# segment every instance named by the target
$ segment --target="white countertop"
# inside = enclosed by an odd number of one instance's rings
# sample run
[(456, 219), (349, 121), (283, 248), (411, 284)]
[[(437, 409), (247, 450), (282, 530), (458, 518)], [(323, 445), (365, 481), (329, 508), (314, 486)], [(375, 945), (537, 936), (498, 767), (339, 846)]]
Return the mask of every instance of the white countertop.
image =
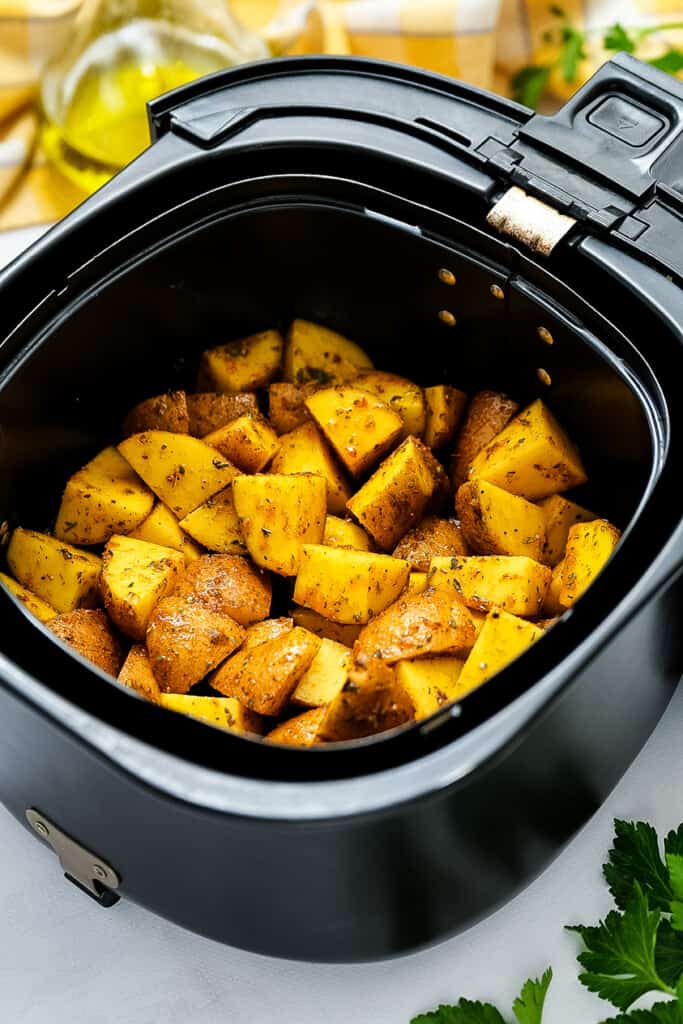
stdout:
[[(414, 1014), (463, 996), (496, 1002), (506, 1018), (522, 982), (551, 964), (555, 971), (544, 1024), (594, 1024), (611, 1015), (610, 1008), (579, 986), (575, 961), (577, 938), (562, 931), (565, 923), (592, 923), (612, 905), (599, 870), (611, 842), (613, 817), (650, 820), (662, 833), (683, 820), (683, 685), (677, 695), (642, 753), (597, 815), (544, 874), (522, 894), (484, 922), (436, 948), (401, 960), (358, 966), (308, 965), (259, 957), (219, 945), (186, 932), (126, 902), (104, 911), (62, 878), (56, 858), (0, 808), (0, 1020), (5, 1024), (265, 1024), (269, 1021), (284, 1024), (408, 1024)], [(0, 237), (0, 266), (40, 233), (39, 228)]]

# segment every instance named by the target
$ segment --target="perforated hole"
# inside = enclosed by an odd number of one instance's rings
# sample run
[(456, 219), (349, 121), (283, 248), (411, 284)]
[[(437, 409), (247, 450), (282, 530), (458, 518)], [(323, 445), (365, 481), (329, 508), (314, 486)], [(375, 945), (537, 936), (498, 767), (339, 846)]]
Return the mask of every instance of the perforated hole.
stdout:
[(540, 325), (537, 329), (537, 333), (539, 337), (545, 344), (550, 345), (554, 345), (554, 339), (552, 335), (548, 329)]
[(538, 378), (541, 383), (549, 387), (552, 383), (552, 379), (548, 371), (543, 368), (538, 368), (536, 372)]
[(452, 312), (443, 308), (438, 314), (440, 320), (445, 324), (452, 327), (456, 325), (456, 318)]
[(452, 286), (456, 284), (456, 278), (452, 271), (446, 268), (441, 268), (438, 272), (438, 276), (441, 282), (447, 285)]

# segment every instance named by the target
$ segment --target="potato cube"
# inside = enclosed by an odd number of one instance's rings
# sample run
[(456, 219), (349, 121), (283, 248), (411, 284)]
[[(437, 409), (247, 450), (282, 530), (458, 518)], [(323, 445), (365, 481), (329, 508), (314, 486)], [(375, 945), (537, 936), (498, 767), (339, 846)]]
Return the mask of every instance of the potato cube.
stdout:
[(204, 678), (240, 646), (244, 637), (244, 629), (228, 615), (213, 611), (198, 600), (191, 601), (187, 594), (175, 593), (159, 602), (150, 617), (146, 635), (146, 643), (152, 669), (161, 691), (184, 694)]
[(120, 670), (123, 658), (120, 642), (106, 614), (100, 609), (78, 609), (54, 617), (47, 623), (48, 629), (80, 655), (106, 673), (115, 677)]
[(595, 514), (560, 495), (552, 495), (539, 503), (539, 507), (542, 511), (545, 518), (546, 541), (541, 561), (551, 566), (557, 565), (564, 557), (570, 527), (576, 523), (593, 521), (598, 518)]
[(587, 523), (580, 523), (570, 526), (562, 575), (562, 583), (559, 595), (559, 603), (565, 608), (571, 606), (593, 582), (611, 557), (620, 539), (620, 531), (605, 519), (600, 519)]
[(277, 434), (263, 417), (257, 414), (247, 413), (234, 420), (230, 423), (207, 435), (203, 440), (216, 449), (239, 469), (246, 473), (260, 472), (268, 465), (280, 447), (280, 443)]
[(587, 477), (578, 451), (547, 407), (539, 398), (513, 420), (473, 460), (470, 472), (471, 479), (483, 479), (513, 493), (534, 501), (585, 483)]
[(185, 565), (184, 556), (175, 550), (128, 537), (114, 536), (108, 542), (103, 553), (101, 586), (105, 607), (112, 620), (123, 633), (137, 641), (144, 640), (150, 616), (158, 602), (175, 587)]
[(284, 380), (301, 386), (311, 382), (324, 386), (334, 383), (343, 383), (354, 377), (363, 369), (372, 369), (373, 365), (366, 353), (356, 344), (338, 333), (320, 325), (299, 318), (293, 322), (288, 332), (284, 363)]
[(210, 679), (212, 687), (225, 695), (236, 698), (247, 708), (261, 714), (273, 716), (279, 715), (289, 700), (297, 684), (309, 667), (320, 647), (321, 639), (298, 626), (276, 638), (245, 650), (239, 651), (219, 668)]
[(500, 671), (519, 656), (528, 647), (544, 635), (543, 629), (503, 610), (493, 610), (488, 615), (484, 625), (468, 657), (459, 679), (459, 683), (464, 693), (473, 690)]
[(406, 594), (420, 594), (424, 593), (428, 586), (428, 574), (424, 572), (417, 572), (411, 571), (408, 582)]
[(60, 613), (72, 611), (80, 607), (91, 607), (99, 601), (99, 581), (102, 564), (100, 557), (80, 550), (53, 537), (34, 531), (16, 528), (13, 532), (7, 551), (7, 563), (11, 572), (17, 581)]
[(270, 385), (268, 391), (268, 417), (273, 427), (279, 435), (291, 432), (311, 419), (310, 415), (304, 401), (317, 390), (320, 385), (313, 383), (298, 385), (287, 382), (277, 382)]
[(283, 338), (278, 330), (267, 330), (254, 335), (209, 349), (203, 353), (198, 376), (198, 390), (212, 390), (228, 394), (246, 391), (251, 391), (267, 386), (277, 373), (282, 362), (283, 346)]
[(258, 413), (258, 404), (256, 394), (252, 392), (245, 392), (233, 395), (227, 395), (217, 392), (204, 392), (186, 395), (189, 420), (189, 433), (196, 437), (203, 438), (208, 434), (224, 426), (240, 416), (249, 412)]
[(177, 694), (161, 694), (160, 703), (166, 709), (198, 719), (215, 727), (239, 733), (260, 735), (263, 730), (263, 722), (259, 716), (245, 708), (235, 698), (222, 698)]
[(333, 621), (344, 624), (359, 624), (366, 623), (395, 600), (406, 586), (410, 570), (409, 563), (390, 556), (346, 549), (331, 548), (315, 544), (305, 544), (303, 549), (294, 591), (294, 601)]
[(398, 413), (403, 421), (402, 438), (411, 435), (421, 437), (425, 428), (426, 416), (425, 396), (421, 388), (410, 380), (387, 372), (373, 370), (365, 371), (353, 380), (353, 386), (374, 394)]
[(413, 706), (415, 719), (420, 720), (433, 714), (443, 706), (459, 699), (465, 693), (459, 685), (459, 680), (464, 663), (461, 658), (444, 656), (399, 661), (396, 667), (397, 681)]
[(369, 551), (371, 547), (370, 539), (364, 530), (356, 524), (329, 514), (325, 521), (323, 540), (325, 546)]
[(269, 742), (289, 745), (309, 747), (320, 742), (320, 731), (327, 714), (327, 709), (323, 707), (316, 707), (286, 721), (282, 723), (265, 736)]
[(426, 408), (425, 428), (423, 438), (426, 445), (431, 448), (440, 448), (450, 443), (461, 420), (467, 404), (468, 396), (462, 391), (447, 385), (438, 385), (424, 389)]
[(351, 495), (351, 488), (335, 461), (327, 444), (314, 423), (308, 422), (280, 438), (281, 446), (272, 463), (271, 471), (275, 474), (283, 475), (314, 474), (324, 478), (327, 485), (327, 508), (333, 513), (345, 514), (347, 501)]
[(243, 651), (261, 644), (269, 640), (275, 639), (290, 631), (294, 625), (293, 618), (283, 617), (271, 619), (266, 619), (260, 622), (257, 622), (248, 627), (241, 649)]
[(468, 478), (474, 457), (499, 434), (519, 410), (519, 404), (500, 392), (484, 390), (474, 395), (468, 407), (466, 416), (458, 436), (452, 463), (451, 478), (455, 490)]
[(526, 556), (469, 556), (450, 559), (436, 558), (432, 560), (429, 578), (430, 587), (454, 589), (459, 597), (469, 608), (480, 611), (487, 611), (493, 607), (498, 607), (517, 615), (533, 617), (540, 615), (551, 579), (551, 570)]
[(432, 557), (450, 557), (458, 555), (466, 555), (470, 553), (459, 524), (436, 516), (426, 516), (420, 523), (405, 534), (393, 552), (394, 557), (404, 559), (410, 562), (413, 569), (422, 573), (428, 573)]
[(403, 434), (403, 422), (400, 416), (389, 406), (368, 392), (347, 385), (324, 389), (317, 392), (306, 400), (307, 408), (345, 467), (354, 476), (360, 476), (373, 467)]
[(149, 516), (134, 530), (126, 534), (130, 537), (173, 549), (182, 552), (187, 565), (202, 554), (200, 547), (191, 540), (186, 534), (171, 511), (162, 502), (157, 502)]
[(266, 618), (269, 614), (272, 594), (270, 577), (244, 557), (222, 554), (213, 554), (202, 556), (190, 565), (175, 589), (173, 594), (192, 602), (197, 603), (217, 614), (230, 617), (243, 626), (250, 626)]
[(75, 544), (92, 545), (104, 543), (115, 533), (127, 533), (139, 526), (151, 512), (154, 502), (154, 496), (115, 448), (109, 446), (69, 479), (63, 495), (54, 530), (56, 538)]
[(174, 434), (162, 431), (151, 431), (132, 436), (119, 444), (119, 451), (156, 495), (180, 520), (232, 482), (239, 471), (212, 447), (199, 439), (186, 435)]
[(238, 477), (233, 483), (233, 495), (243, 537), (250, 555), (257, 565), (285, 576), (297, 574), (303, 544), (322, 541), (326, 512), (327, 484), (321, 476), (309, 475), (290, 476), (270, 474)]
[(339, 694), (329, 705), (318, 734), (320, 739), (332, 742), (354, 740), (396, 728), (414, 720), (413, 704), (401, 686), (397, 682), (394, 667), (377, 661), (364, 670), (352, 671), (348, 682)]
[(186, 395), (184, 391), (174, 391), (165, 394), (149, 398), (139, 403), (127, 414), (122, 427), (122, 436), (127, 437), (134, 434), (152, 430), (162, 430), (174, 433), (189, 433), (189, 416)]
[(335, 698), (345, 685), (351, 665), (351, 651), (346, 647), (328, 639), (323, 639), (311, 664), (300, 680), (290, 699), (295, 703), (310, 707), (325, 705)]
[(142, 644), (134, 644), (130, 649), (118, 677), (119, 682), (135, 691), (147, 700), (154, 703), (160, 703), (161, 692), (157, 681), (152, 670), (150, 659), (146, 647)]
[(544, 602), (542, 612), (544, 616), (558, 616), (563, 614), (566, 609), (560, 602), (560, 596), (563, 584), (564, 559), (553, 568), (552, 572), (551, 581)]
[(219, 492), (180, 521), (180, 527), (196, 541), (211, 552), (246, 555), (247, 551), (235, 506), (232, 485)]
[(331, 621), (312, 609), (294, 606), (290, 610), (290, 614), (295, 625), (302, 627), (322, 638), (326, 638), (348, 647), (352, 647), (363, 626), (354, 624), (343, 624)]
[(6, 574), (0, 572), (0, 581), (7, 589), (12, 594), (41, 622), (47, 622), (58, 614), (53, 607)]
[(466, 542), (472, 550), (480, 554), (523, 555), (541, 562), (545, 541), (545, 518), (541, 508), (482, 479), (465, 482), (459, 489), (456, 496), (456, 510)]
[(439, 654), (461, 654), (470, 650), (475, 640), (475, 631), (467, 609), (444, 589), (431, 589), (421, 594), (406, 594), (375, 617), (361, 632), (353, 647), (354, 663), (361, 668), (378, 659), (391, 665), (400, 660)]

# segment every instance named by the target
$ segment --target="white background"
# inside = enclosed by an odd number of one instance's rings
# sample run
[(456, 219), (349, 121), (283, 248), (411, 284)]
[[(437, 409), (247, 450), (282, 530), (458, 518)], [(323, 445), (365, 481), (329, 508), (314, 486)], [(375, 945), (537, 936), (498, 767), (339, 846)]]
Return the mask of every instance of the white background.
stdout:
[[(566, 923), (591, 923), (610, 909), (610, 899), (599, 870), (611, 841), (613, 816), (649, 820), (664, 832), (683, 820), (683, 685), (676, 696), (649, 743), (600, 812), (548, 870), (522, 894), (483, 923), (436, 948), (401, 960), (361, 966), (320, 966), (272, 960), (223, 947), (179, 929), (124, 901), (106, 911), (62, 879), (55, 857), (0, 808), (0, 1023), (8, 1024), (340, 1024), (408, 1024), (412, 1015), (463, 995), (494, 1001), (509, 1019), (512, 1000), (528, 975), (537, 976), (551, 963), (555, 972), (543, 1024), (594, 1024), (612, 1015), (609, 1007), (581, 988), (576, 978), (577, 938), (562, 931)], [(0, 237), (0, 264), (9, 259), (40, 232), (29, 230)], [(200, 862), (187, 870), (203, 870)]]

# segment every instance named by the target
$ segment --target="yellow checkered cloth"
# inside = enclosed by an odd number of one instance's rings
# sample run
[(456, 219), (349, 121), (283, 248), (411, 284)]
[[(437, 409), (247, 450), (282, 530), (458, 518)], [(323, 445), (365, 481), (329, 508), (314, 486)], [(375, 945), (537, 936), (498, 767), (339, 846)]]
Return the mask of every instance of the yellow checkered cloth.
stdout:
[[(524, 64), (548, 60), (547, 30), (557, 28), (558, 19), (550, 10), (550, 0), (232, 0), (230, 7), (241, 22), (264, 37), (275, 54), (344, 53), (398, 61), (456, 76), (479, 87), (508, 92), (510, 74)], [(81, 0), (0, 0), (0, 230), (24, 225), (46, 223), (65, 215), (84, 196), (45, 161), (37, 145), (36, 95), (41, 70), (70, 34)], [(601, 29), (617, 21), (631, 28), (657, 23), (665, 25), (683, 18), (683, 0), (560, 0), (567, 19), (579, 29)], [(605, 57), (597, 30), (590, 38), (587, 59), (580, 63), (580, 81), (588, 77)], [(550, 81), (558, 100), (573, 90), (557, 74)], [(666, 45), (683, 46), (683, 31), (666, 29)], [(661, 52), (662, 38), (645, 43)]]

